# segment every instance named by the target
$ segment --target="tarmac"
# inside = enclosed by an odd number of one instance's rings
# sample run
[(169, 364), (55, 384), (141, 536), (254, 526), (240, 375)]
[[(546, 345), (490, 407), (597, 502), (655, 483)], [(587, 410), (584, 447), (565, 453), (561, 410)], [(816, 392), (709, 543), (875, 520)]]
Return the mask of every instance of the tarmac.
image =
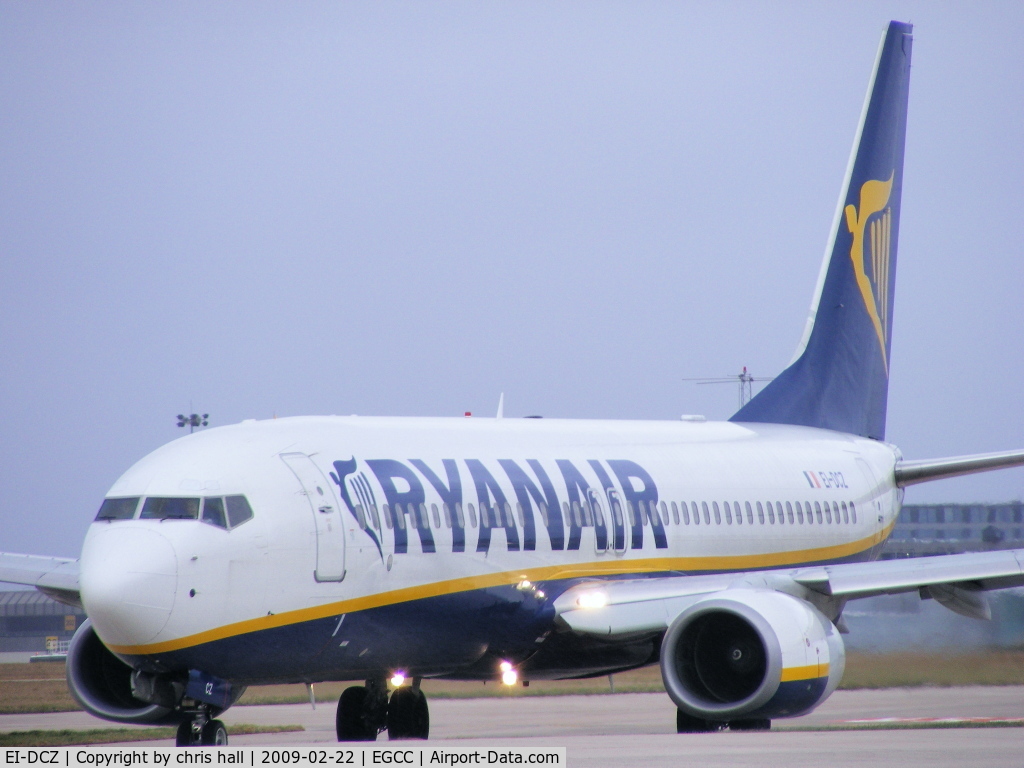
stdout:
[[(1024, 766), (1024, 727), (951, 728), (949, 723), (933, 723), (927, 728), (898, 728), (908, 720), (952, 720), (1024, 719), (1024, 687), (1005, 687), (927, 688), (837, 692), (815, 712), (800, 718), (774, 721), (771, 732), (679, 735), (674, 732), (674, 707), (664, 694), (627, 694), (580, 696), (514, 696), (480, 699), (437, 699), (430, 701), (431, 746), (468, 747), (565, 746), (570, 766), (702, 766), (785, 766), (794, 768), (855, 765), (940, 767), (947, 766)], [(233, 746), (320, 744), (335, 743), (334, 705), (293, 704), (234, 707), (221, 717), (227, 724), (302, 724), (302, 732), (232, 737)], [(112, 726), (83, 712), (0, 716), (0, 731), (103, 728)], [(798, 730), (807, 728), (864, 726), (864, 721), (890, 720), (886, 730)], [(166, 740), (151, 745), (172, 746)]]

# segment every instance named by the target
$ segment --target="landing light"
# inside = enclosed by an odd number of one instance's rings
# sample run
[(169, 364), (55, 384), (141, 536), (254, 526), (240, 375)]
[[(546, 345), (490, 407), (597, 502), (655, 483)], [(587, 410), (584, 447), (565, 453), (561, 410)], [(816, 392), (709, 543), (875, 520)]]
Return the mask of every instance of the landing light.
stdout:
[(401, 687), (404, 683), (406, 678), (404, 674), (400, 672), (396, 672), (392, 677), (390, 681), (391, 685), (396, 688)]
[(517, 672), (513, 669), (509, 669), (502, 672), (502, 683), (507, 686), (513, 686), (517, 683), (518, 677)]
[(595, 609), (605, 607), (608, 603), (608, 597), (606, 593), (602, 591), (585, 592), (577, 598), (577, 604), (580, 608), (587, 609)]
[(509, 671), (513, 669), (513, 667), (511, 663), (507, 661), (502, 661), (499, 666), (499, 669), (504, 673)]

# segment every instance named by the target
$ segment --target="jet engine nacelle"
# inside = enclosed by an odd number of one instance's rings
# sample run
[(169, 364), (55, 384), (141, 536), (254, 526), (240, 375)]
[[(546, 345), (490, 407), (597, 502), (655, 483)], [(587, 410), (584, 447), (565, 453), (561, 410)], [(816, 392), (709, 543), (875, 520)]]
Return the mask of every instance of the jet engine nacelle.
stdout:
[(87, 619), (76, 632), (71, 642), (67, 656), (66, 675), (68, 686), (74, 698), (85, 710), (98, 717), (115, 722), (145, 724), (178, 724), (182, 718), (174, 709), (142, 701), (133, 696), (131, 680), (133, 669), (118, 658), (103, 644), (93, 629), (91, 620)]
[(809, 603), (787, 594), (766, 590), (738, 588), (715, 593), (694, 603), (674, 620), (663, 639), (660, 664), (665, 687), (678, 709), (698, 719), (717, 721), (795, 716), (808, 712), (826, 699), (837, 688), (846, 666), (843, 641), (831, 621)]

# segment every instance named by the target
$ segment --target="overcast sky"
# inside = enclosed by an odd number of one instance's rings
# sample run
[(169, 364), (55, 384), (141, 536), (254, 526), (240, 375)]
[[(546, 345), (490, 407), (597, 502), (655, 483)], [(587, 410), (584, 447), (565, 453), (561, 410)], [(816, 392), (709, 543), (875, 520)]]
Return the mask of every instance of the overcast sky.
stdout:
[[(0, 498), (0, 550), (74, 556), (105, 491), (135, 460), (182, 433), (173, 417), (191, 406), (217, 424), (297, 414), (492, 415), (504, 390), (507, 416), (673, 419), (686, 412), (727, 419), (737, 407), (735, 386), (697, 386), (682, 379), (750, 371), (768, 377), (787, 365), (802, 330), (880, 35), (891, 17), (916, 24), (886, 435), (912, 459), (1024, 447), (1022, 329), (1024, 170), (1024, 4), (1020, 3), (426, 3), (54, 3), (0, 1)], [(1001, 501), (1021, 498), (1024, 470), (914, 486), (905, 501)]]

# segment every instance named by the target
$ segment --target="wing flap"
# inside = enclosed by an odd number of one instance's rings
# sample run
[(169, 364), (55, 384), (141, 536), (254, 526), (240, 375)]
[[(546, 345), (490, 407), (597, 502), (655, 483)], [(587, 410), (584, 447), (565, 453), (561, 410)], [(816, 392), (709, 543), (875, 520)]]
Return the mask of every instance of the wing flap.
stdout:
[(793, 580), (809, 588), (827, 595), (852, 599), (911, 591), (934, 585), (966, 585), (975, 590), (988, 590), (1024, 586), (1024, 550), (1005, 550), (979, 553), (971, 553), (834, 565), (791, 571)]

